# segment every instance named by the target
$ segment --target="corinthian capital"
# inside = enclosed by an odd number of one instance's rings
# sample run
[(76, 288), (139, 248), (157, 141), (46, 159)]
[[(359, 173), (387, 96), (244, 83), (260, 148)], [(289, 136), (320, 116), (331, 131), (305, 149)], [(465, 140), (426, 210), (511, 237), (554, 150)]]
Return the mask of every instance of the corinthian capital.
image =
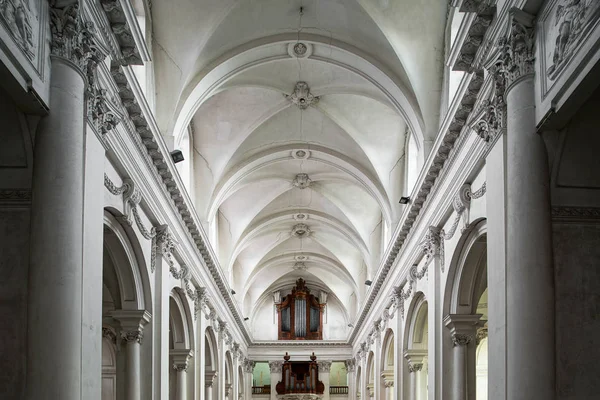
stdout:
[(534, 69), (535, 55), (534, 50), (535, 40), (534, 42), (535, 31), (533, 27), (533, 16), (530, 15), (517, 8), (510, 9), (510, 27), (507, 36), (500, 39), (499, 43), (501, 54), (499, 61), (500, 69), (506, 78), (507, 88), (520, 78), (534, 73)]
[(93, 80), (93, 71), (99, 62), (103, 60), (106, 55), (106, 53), (99, 44), (94, 36), (92, 23), (83, 19), (82, 11), (78, 0), (69, 2), (64, 1), (50, 0), (49, 3), (51, 38), (51, 51), (52, 55), (66, 59), (74, 63), (83, 73), (88, 79), (88, 84), (91, 84)]

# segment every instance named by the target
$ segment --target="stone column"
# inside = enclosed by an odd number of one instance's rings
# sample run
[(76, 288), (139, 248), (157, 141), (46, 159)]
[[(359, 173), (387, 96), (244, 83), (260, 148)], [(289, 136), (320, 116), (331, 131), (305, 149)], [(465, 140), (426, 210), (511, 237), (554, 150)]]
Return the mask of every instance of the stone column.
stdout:
[(247, 359), (243, 362), (243, 366), (245, 377), (244, 384), (245, 382), (245, 390), (244, 388), (245, 396), (245, 400), (251, 400), (252, 398), (253, 375), (253, 370), (255, 366), (255, 362)]
[(348, 397), (348, 400), (356, 400), (356, 392), (355, 371), (356, 363), (354, 358), (344, 361), (347, 372)]
[(217, 395), (220, 399), (224, 400), (226, 395), (226, 342), (228, 334), (227, 324), (226, 322), (218, 321), (218, 361), (217, 368), (219, 379), (217, 380), (218, 388)]
[(172, 366), (176, 373), (176, 378), (177, 382), (176, 387), (176, 393), (175, 400), (186, 400), (188, 396), (187, 395), (187, 372), (189, 360), (192, 358), (193, 354), (192, 350), (188, 349), (171, 349), (170, 354), (172, 361)]
[(330, 361), (319, 361), (318, 364), (319, 375), (319, 379), (324, 385), (324, 392), (322, 398), (324, 400), (330, 400), (330, 370), (332, 362)]
[(95, 348), (101, 346), (101, 331), (100, 314), (96, 317), (98, 327), (85, 326), (82, 304), (87, 303), (88, 288), (83, 287), (84, 194), (85, 134), (85, 92), (88, 74), (102, 57), (96, 50), (90, 32), (83, 21), (76, 4), (70, 4), (58, 9), (50, 7), (52, 32), (51, 45), (50, 113), (40, 121), (35, 138), (33, 169), (29, 279), (28, 283), (27, 356), (26, 399), (80, 399), (82, 394), (88, 393), (86, 382), (88, 372), (84, 349), (90, 345), (84, 338), (84, 330), (97, 329)]
[(507, 126), (507, 320), (507, 398), (512, 400), (529, 399), (544, 399), (551, 400), (555, 398), (555, 371), (554, 280), (552, 254), (549, 169), (545, 145), (542, 138), (536, 131), (534, 78), (534, 42), (533, 17), (513, 8), (510, 13), (512, 23), (502, 59), (504, 75), (506, 80)]
[(213, 400), (213, 397), (214, 387), (213, 388), (215, 378), (217, 377), (217, 371), (206, 371), (205, 374), (204, 378), (205, 386), (205, 400)]
[(476, 377), (475, 373), (476, 353), (475, 337), (477, 331), (477, 327), (482, 314), (471, 315), (452, 314), (445, 317), (444, 322), (451, 332), (453, 347), (452, 392), (452, 399), (458, 400), (471, 399), (476, 399)]
[(277, 398), (276, 386), (281, 378), (282, 369), (283, 361), (274, 361), (270, 362), (269, 361), (270, 373), (271, 389), (270, 400), (276, 400)]
[(141, 400), (141, 370), (140, 349), (143, 336), (143, 330), (145, 325), (150, 322), (151, 316), (146, 310), (117, 310), (110, 315), (121, 323), (121, 338), (124, 342), (126, 355), (125, 376), (126, 398), (129, 400)]
[(394, 371), (390, 370), (386, 370), (381, 374), (382, 382), (383, 380), (384, 392), (382, 398), (382, 399), (387, 400), (393, 400), (394, 392)]
[(404, 355), (408, 362), (410, 377), (409, 400), (425, 400), (418, 397), (419, 390), (421, 383), (421, 379), (420, 375), (423, 368), (424, 359), (427, 355), (427, 350), (407, 350)]

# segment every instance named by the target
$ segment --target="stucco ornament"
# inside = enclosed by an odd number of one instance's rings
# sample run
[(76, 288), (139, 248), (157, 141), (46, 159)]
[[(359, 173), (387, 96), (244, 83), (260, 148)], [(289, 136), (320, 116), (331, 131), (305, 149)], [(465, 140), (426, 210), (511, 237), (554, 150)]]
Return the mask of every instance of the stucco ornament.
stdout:
[(312, 232), (308, 226), (309, 225), (307, 225), (303, 223), (299, 223), (294, 226), (292, 230), (292, 235), (297, 237), (300, 238), (308, 237)]
[(311, 106), (313, 106), (317, 104), (319, 100), (319, 97), (313, 95), (310, 91), (308, 84), (301, 81), (296, 83), (294, 90), (291, 95), (286, 95), (286, 98), (302, 110), (304, 110)]
[(51, 39), (51, 51), (52, 55), (64, 58), (74, 63), (83, 73), (88, 79), (88, 85), (97, 65), (106, 57), (106, 53), (99, 44), (94, 35), (94, 29), (92, 23), (84, 20), (80, 8), (78, 1), (66, 5), (62, 5), (56, 0), (49, 0)]
[(535, 31), (533, 27), (533, 17), (530, 15), (520, 10), (511, 10), (511, 25), (507, 36), (500, 39), (498, 45), (501, 50), (501, 54), (499, 60), (500, 72), (505, 75), (508, 87), (518, 79), (524, 76), (529, 75), (534, 73), (535, 54)]
[(302, 189), (308, 188), (311, 184), (312, 182), (307, 173), (298, 173), (292, 182), (292, 185), (297, 188)]
[(307, 267), (305, 263), (303, 262), (296, 262), (292, 268), (295, 270), (306, 271), (307, 269)]

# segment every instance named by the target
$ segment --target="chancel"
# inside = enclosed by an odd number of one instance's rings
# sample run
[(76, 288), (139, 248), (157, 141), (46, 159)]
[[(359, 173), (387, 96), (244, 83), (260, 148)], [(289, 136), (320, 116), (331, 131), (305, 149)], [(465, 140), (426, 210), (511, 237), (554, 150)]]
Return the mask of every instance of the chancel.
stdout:
[(0, 400), (595, 400), (600, 392), (600, 156), (600, 0), (0, 0)]

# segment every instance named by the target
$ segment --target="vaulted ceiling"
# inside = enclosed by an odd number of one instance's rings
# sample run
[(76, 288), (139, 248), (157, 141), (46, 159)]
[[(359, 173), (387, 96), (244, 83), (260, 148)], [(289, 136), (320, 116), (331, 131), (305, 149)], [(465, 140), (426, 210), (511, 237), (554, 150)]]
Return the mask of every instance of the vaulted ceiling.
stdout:
[(175, 146), (189, 146), (188, 189), (221, 264), (246, 316), (254, 314), (274, 290), (289, 289), (298, 276), (326, 291), (342, 306), (346, 320), (351, 320), (367, 289), (364, 282), (373, 276), (403, 210), (397, 200), (411, 190), (410, 184), (438, 128), (443, 61), (444, 37), (447, 0), (288, 0), (177, 0), (153, 3), (153, 56), (156, 79), (156, 111), (161, 129), (174, 139)]

